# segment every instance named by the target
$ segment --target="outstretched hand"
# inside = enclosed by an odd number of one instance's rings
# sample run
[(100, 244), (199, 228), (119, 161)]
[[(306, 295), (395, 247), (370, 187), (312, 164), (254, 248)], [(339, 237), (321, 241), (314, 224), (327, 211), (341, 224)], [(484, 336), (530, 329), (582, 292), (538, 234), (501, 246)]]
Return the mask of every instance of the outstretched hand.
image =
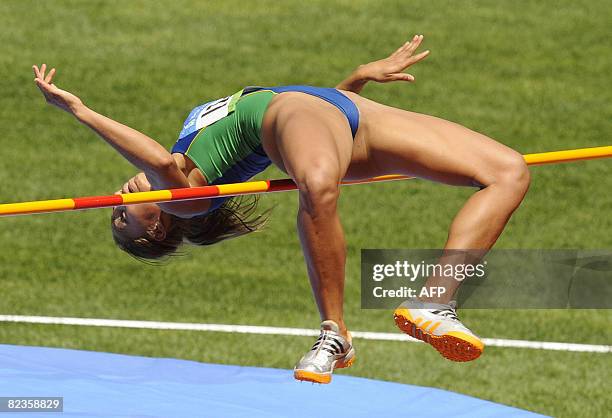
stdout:
[(45, 73), (47, 68), (45, 63), (39, 68), (36, 64), (32, 67), (34, 72), (36, 85), (41, 91), (48, 103), (57, 107), (71, 114), (75, 114), (76, 110), (82, 105), (82, 101), (78, 97), (67, 91), (60, 89), (54, 84), (52, 82), (56, 72), (55, 68), (51, 69), (46, 75)]
[(415, 51), (420, 45), (423, 39), (423, 35), (415, 35), (410, 42), (408, 41), (394, 52), (389, 57), (363, 65), (359, 69), (365, 79), (384, 83), (394, 81), (406, 81), (411, 82), (415, 81), (415, 76), (402, 72), (407, 68), (422, 60), (428, 56), (430, 52), (429, 50), (414, 55)]

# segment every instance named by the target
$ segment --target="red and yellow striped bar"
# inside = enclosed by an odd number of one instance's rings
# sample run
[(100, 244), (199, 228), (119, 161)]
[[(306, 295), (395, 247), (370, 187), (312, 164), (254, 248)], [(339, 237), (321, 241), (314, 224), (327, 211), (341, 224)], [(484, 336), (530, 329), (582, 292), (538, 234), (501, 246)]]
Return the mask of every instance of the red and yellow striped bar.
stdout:
[[(83, 197), (78, 198), (49, 200), (16, 203), (0, 204), (0, 216), (9, 216), (99, 208), (144, 203), (153, 203), (211, 198), (221, 196), (234, 196), (248, 194), (258, 194), (294, 190), (298, 188), (291, 179), (270, 180), (187, 188), (133, 193), (116, 195)], [(540, 165), (612, 157), (612, 146), (597, 147), (530, 154), (524, 155), (525, 160), (528, 165)], [(409, 179), (413, 177), (401, 175), (388, 175), (368, 179), (349, 181), (343, 181), (341, 185), (349, 185)]]

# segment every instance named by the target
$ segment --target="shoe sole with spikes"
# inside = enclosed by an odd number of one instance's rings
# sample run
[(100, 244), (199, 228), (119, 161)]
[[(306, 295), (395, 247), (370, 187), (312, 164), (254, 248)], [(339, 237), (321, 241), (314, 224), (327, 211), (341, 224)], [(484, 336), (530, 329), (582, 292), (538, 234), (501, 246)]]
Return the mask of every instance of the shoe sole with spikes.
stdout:
[(434, 347), (442, 356), (452, 361), (459, 362), (465, 362), (477, 359), (482, 353), (484, 349), (484, 344), (479, 339), (465, 333), (457, 331), (453, 331), (437, 336), (420, 327), (413, 319), (407, 309), (403, 308), (399, 308), (394, 311), (394, 319), (396, 324), (400, 330), (414, 338), (427, 343)]

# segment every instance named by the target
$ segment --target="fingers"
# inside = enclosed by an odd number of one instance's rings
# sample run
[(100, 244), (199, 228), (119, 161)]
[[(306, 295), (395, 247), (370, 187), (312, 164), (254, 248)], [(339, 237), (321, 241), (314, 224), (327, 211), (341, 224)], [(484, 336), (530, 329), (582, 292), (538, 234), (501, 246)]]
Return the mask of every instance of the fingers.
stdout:
[(394, 52), (391, 56), (392, 57), (401, 54), (406, 51), (407, 48), (415, 41), (416, 41), (419, 35), (414, 35), (414, 36), (411, 40), (407, 41)]
[(395, 73), (389, 75), (386, 81), (400, 81), (413, 82), (415, 81), (415, 77), (413, 75), (405, 73)]
[(139, 192), (144, 190), (146, 185), (145, 184), (140, 175), (137, 175), (134, 179), (135, 184)]
[(411, 41), (407, 42), (402, 46), (401, 51), (401, 52), (405, 52), (409, 50), (415, 43), (420, 43), (420, 35), (414, 35)]
[(423, 38), (423, 35), (415, 35), (415, 36), (412, 41), (406, 47), (403, 52), (404, 52), (409, 55), (412, 55), (422, 42)]
[[(420, 57), (417, 61), (412, 59), (412, 55), (421, 44), (424, 38), (424, 35), (414, 35), (412, 39), (404, 44), (393, 53), (390, 58), (396, 59), (399, 65), (404, 65), (404, 68), (424, 58), (424, 56)], [(426, 52), (429, 53), (429, 51)]]
[(128, 188), (130, 193), (134, 193), (139, 191), (138, 188), (138, 186), (136, 182), (134, 177), (128, 181)]
[(53, 93), (54, 94), (60, 91), (55, 85), (50, 83), (52, 80), (55, 73), (52, 69), (45, 79), (39, 78), (35, 78), (35, 83), (36, 81), (37, 86), (45, 96), (49, 99)]
[(412, 55), (408, 54), (401, 56), (399, 56), (395, 59), (396, 63), (396, 71), (398, 72), (406, 68), (411, 66), (427, 57), (431, 51), (427, 50), (416, 55)]
[(52, 69), (51, 69), (49, 73), (45, 79), (45, 82), (51, 84), (52, 82), (52, 80), (56, 72), (56, 69), (54, 68)]
[(124, 184), (119, 192), (122, 194), (134, 193), (139, 191), (137, 184), (134, 177), (132, 177), (125, 183)]
[(149, 181), (144, 172), (140, 172), (134, 177), (139, 191), (149, 191), (151, 190), (151, 186)]
[(37, 86), (47, 101), (50, 101), (50, 98), (49, 85), (39, 78), (36, 78), (35, 81)]
[(38, 87), (48, 100), (50, 98), (49, 93), (50, 95), (51, 91), (52, 86), (46, 83), (44, 80), (37, 78), (35, 81)]
[(393, 57), (402, 53), (406, 47), (410, 44), (411, 41), (406, 41), (406, 42), (394, 51), (390, 56)]
[(407, 42), (394, 53), (394, 55), (404, 57), (402, 58), (407, 58), (411, 56), (421, 44), (424, 38), (424, 35), (415, 35), (411, 41)]
[(131, 178), (126, 182), (122, 188), (123, 193), (134, 193), (146, 191), (150, 191), (151, 187), (144, 173), (140, 173), (135, 176)]
[(430, 53), (430, 50), (427, 50), (411, 57), (410, 60), (410, 65), (411, 65), (420, 61), (427, 57)]
[(56, 68), (52, 68), (46, 76), (45, 75), (46, 70), (47, 66), (43, 63), (40, 69), (37, 65), (33, 65), (32, 68), (36, 79), (38, 79), (45, 82), (46, 83), (51, 84), (54, 76), (56, 72)]

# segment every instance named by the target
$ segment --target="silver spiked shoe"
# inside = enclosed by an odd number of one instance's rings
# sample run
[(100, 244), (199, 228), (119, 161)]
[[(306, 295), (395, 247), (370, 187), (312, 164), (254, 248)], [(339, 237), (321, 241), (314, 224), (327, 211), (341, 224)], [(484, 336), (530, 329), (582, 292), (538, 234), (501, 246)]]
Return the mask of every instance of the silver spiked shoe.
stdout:
[(301, 381), (308, 381), (318, 383), (330, 383), (332, 373), (335, 368), (343, 368), (350, 367), (355, 359), (355, 351), (350, 340), (345, 339), (339, 332), (339, 327), (334, 321), (326, 320), (321, 323), (321, 333), (309, 352), (304, 355), (297, 364), (294, 369), (294, 378)]

